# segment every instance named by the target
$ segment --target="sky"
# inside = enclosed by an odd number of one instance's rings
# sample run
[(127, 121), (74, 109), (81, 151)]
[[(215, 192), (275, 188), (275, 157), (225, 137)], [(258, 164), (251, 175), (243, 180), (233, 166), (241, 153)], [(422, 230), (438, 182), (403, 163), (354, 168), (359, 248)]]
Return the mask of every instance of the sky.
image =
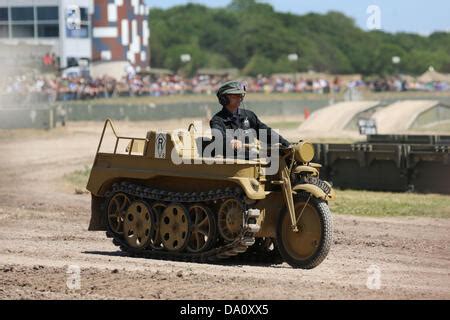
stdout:
[[(418, 33), (422, 35), (428, 35), (436, 31), (445, 31), (450, 32), (450, 0), (403, 0), (266, 0), (261, 2), (269, 3), (274, 7), (276, 11), (285, 12), (289, 12), (302, 15), (310, 12), (325, 13), (331, 10), (339, 11), (353, 18), (356, 22), (358, 26), (365, 30), (375, 27), (387, 32), (405, 32)], [(212, 7), (224, 7), (232, 1), (230, 0), (197, 0), (193, 1), (185, 0), (145, 0), (146, 4), (151, 7), (168, 8), (175, 5), (185, 4), (191, 2), (203, 4)], [(377, 6), (379, 10), (374, 11), (373, 7), (367, 12), (368, 8), (373, 5)], [(374, 20), (377, 16), (380, 19)]]

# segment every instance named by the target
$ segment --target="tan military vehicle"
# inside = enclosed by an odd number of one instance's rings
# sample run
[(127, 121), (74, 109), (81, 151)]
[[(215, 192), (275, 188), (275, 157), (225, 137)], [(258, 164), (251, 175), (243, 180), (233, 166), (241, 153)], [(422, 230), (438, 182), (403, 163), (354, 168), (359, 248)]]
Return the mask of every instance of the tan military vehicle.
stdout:
[[(195, 138), (191, 124), (188, 136), (149, 131), (145, 139), (118, 136), (111, 120), (106, 120), (87, 187), (92, 195), (92, 212), (89, 230), (106, 232), (121, 249), (133, 255), (151, 258), (201, 262), (208, 262), (238, 256), (257, 258), (278, 257), (278, 262), (284, 261), (296, 268), (310, 269), (320, 264), (328, 254), (332, 241), (332, 221), (327, 202), (335, 198), (335, 194), (330, 184), (319, 179), (319, 165), (310, 162), (314, 156), (313, 144), (305, 142), (294, 143), (292, 148), (279, 149), (279, 167), (276, 173), (269, 175), (265, 172), (270, 163), (261, 158), (250, 160), (235, 159), (228, 163), (211, 163), (212, 159), (203, 157), (201, 140)], [(114, 133), (110, 151), (103, 151), (105, 131), (108, 127)], [(187, 161), (178, 165), (171, 158), (172, 153)]]

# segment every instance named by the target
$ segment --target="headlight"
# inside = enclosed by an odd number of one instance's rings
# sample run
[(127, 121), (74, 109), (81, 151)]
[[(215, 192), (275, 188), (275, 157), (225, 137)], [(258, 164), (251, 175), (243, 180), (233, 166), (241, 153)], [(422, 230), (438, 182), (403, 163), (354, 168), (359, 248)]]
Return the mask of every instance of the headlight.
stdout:
[(315, 153), (313, 144), (309, 142), (300, 142), (295, 148), (295, 160), (299, 162), (306, 163), (310, 162), (314, 157)]

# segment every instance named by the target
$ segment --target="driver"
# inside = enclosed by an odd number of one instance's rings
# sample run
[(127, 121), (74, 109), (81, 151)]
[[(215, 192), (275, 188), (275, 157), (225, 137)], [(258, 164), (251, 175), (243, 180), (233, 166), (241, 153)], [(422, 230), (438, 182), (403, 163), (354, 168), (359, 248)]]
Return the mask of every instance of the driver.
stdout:
[[(220, 133), (224, 140), (223, 142), (224, 150), (229, 146), (232, 150), (239, 151), (244, 148), (242, 141), (238, 138), (236, 133), (240, 130), (238, 129), (245, 130), (254, 129), (251, 131), (256, 132), (257, 140), (264, 140), (270, 147), (271, 143), (271, 136), (278, 137), (278, 142), (284, 146), (289, 147), (290, 143), (280, 135), (279, 135), (269, 127), (258, 119), (255, 113), (249, 110), (240, 108), (246, 93), (246, 87), (240, 81), (230, 81), (223, 84), (218, 90), (217, 95), (219, 102), (223, 107), (221, 111), (214, 115), (210, 122), (210, 126), (212, 131), (216, 130)], [(233, 136), (227, 136), (227, 129), (233, 129), (235, 133)], [(260, 130), (266, 130), (267, 137), (260, 137)]]

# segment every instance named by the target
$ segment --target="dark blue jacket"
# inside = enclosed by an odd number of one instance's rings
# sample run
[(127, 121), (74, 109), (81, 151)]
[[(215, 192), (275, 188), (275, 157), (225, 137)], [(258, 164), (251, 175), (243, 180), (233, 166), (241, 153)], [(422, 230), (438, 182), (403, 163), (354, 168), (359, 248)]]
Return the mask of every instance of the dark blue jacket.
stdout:
[[(255, 113), (249, 110), (239, 108), (237, 114), (233, 114), (224, 107), (223, 107), (221, 111), (214, 115), (210, 122), (211, 129), (219, 130), (222, 134), (224, 141), (224, 148), (234, 137), (226, 137), (226, 129), (235, 129), (233, 130), (242, 129), (244, 130), (249, 129), (254, 129), (256, 132), (258, 140), (266, 140), (269, 146), (271, 143), (271, 134), (278, 137), (281, 144), (286, 147), (290, 145), (290, 143), (280, 135), (279, 135), (269, 127), (265, 124), (259, 120)], [(259, 136), (260, 132), (258, 131), (263, 129), (266, 130), (268, 137), (265, 139)]]

